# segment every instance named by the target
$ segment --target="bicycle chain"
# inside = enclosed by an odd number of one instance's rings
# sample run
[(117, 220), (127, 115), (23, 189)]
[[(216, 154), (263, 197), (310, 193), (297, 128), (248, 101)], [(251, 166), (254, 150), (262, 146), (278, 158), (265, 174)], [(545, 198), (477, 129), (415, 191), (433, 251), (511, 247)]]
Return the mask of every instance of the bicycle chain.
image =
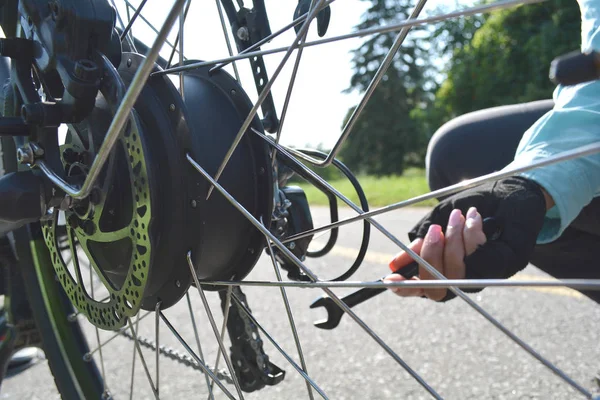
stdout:
[[(231, 302), (230, 309), (229, 322), (227, 327), (234, 344), (231, 349), (231, 355), (232, 359), (239, 362), (234, 362), (234, 368), (244, 391), (251, 392), (260, 389), (266, 385), (272, 386), (284, 380), (285, 372), (271, 362), (263, 349), (263, 342), (256, 326), (240, 308), (236, 302)], [(167, 346), (159, 346), (159, 353), (167, 358), (198, 371), (204, 372), (204, 370), (196, 360), (187, 354), (182, 354), (175, 349)], [(154, 352), (156, 351), (156, 343), (152, 340), (140, 335), (135, 337), (122, 328), (118, 334), (128, 339), (138, 342), (140, 346), (144, 347)], [(210, 370), (218, 379), (229, 384), (235, 384), (229, 371), (210, 367), (210, 365), (204, 364), (206, 369)], [(237, 286), (232, 289), (234, 294), (248, 311), (250, 310), (245, 293)], [(225, 298), (221, 292), (222, 307), (225, 307)], [(253, 358), (255, 364), (248, 361)]]
[[(159, 353), (167, 358), (177, 362), (198, 371), (205, 372), (203, 370), (195, 359), (188, 355), (179, 353), (177, 350), (166, 346), (160, 346)], [(218, 370), (209, 366), (205, 363), (205, 367), (209, 370), (220, 380), (230, 384), (234, 384), (234, 381), (228, 371), (221, 369)], [(137, 340), (140, 345), (153, 351), (156, 351), (156, 346), (155, 342), (142, 336), (138, 336)], [(120, 334), (133, 341), (134, 341), (134, 336), (123, 330)]]
[[(236, 301), (231, 302), (229, 309), (229, 317), (227, 323), (227, 328), (232, 345), (230, 349), (234, 372), (243, 391), (248, 392), (259, 390), (266, 386), (273, 386), (284, 380), (285, 372), (270, 361), (263, 348), (263, 343), (258, 328), (246, 314), (243, 308), (251, 312), (245, 295), (239, 286), (232, 286), (232, 294), (243, 306), (239, 305)], [(219, 292), (222, 309), (225, 313), (226, 297), (225, 291)]]

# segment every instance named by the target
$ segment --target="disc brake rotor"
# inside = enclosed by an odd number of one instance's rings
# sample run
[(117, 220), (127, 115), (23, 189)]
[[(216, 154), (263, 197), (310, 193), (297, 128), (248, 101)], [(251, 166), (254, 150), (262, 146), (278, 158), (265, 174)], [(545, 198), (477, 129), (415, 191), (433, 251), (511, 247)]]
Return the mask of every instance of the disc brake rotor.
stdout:
[[(136, 315), (141, 306), (149, 275), (152, 258), (153, 240), (150, 231), (152, 220), (151, 179), (146, 158), (147, 150), (140, 121), (133, 110), (124, 132), (114, 149), (98, 181), (98, 186), (87, 199), (74, 204), (65, 213), (66, 231), (73, 264), (74, 275), (69, 271), (59, 245), (60, 234), (59, 209), (53, 210), (50, 218), (42, 223), (43, 234), (58, 278), (66, 293), (77, 309), (87, 317), (91, 323), (100, 328), (114, 330), (123, 326), (128, 318)], [(123, 85), (116, 70), (108, 61), (104, 67), (108, 73), (103, 86), (102, 95), (98, 97), (96, 108), (84, 122), (70, 127), (66, 143), (61, 147), (63, 164), (68, 177), (75, 181), (84, 179), (118, 103), (118, 93), (124, 93)], [(82, 250), (86, 258), (109, 293), (109, 298), (101, 302), (93, 298), (93, 289), (90, 294), (83, 283), (87, 278), (79, 260), (78, 249)]]
[[(141, 309), (154, 310), (158, 303), (165, 309), (177, 303), (187, 291), (192, 281), (187, 255), (191, 252), (194, 271), (200, 281), (243, 279), (255, 265), (264, 247), (264, 236), (220, 194), (216, 192), (207, 200), (208, 182), (188, 163), (187, 156), (191, 156), (207, 171), (214, 174), (252, 107), (250, 100), (236, 81), (224, 71), (210, 75), (207, 69), (185, 73), (185, 101), (168, 77), (160, 76), (147, 81), (135, 105), (123, 134), (116, 145), (89, 198), (69, 205), (65, 212), (66, 234), (61, 234), (62, 227), (59, 223), (60, 210), (54, 210), (48, 220), (43, 223), (43, 232), (58, 278), (72, 302), (96, 327), (117, 330)], [(82, 123), (71, 126), (66, 142), (61, 148), (63, 165), (67, 176), (75, 183), (83, 181), (125, 90), (125, 85), (130, 84), (144, 57), (133, 53), (124, 53), (118, 71), (106, 60), (104, 82), (94, 110)], [(255, 218), (270, 222), (273, 202), (273, 178), (267, 145), (259, 138), (247, 133), (231, 157), (220, 182)], [(74, 268), (70, 271), (59, 246), (65, 235), (73, 255), (79, 247), (110, 295), (105, 301), (98, 301), (93, 290), (87, 291), (77, 257), (73, 257)], [(262, 131), (260, 120), (255, 117), (252, 127)]]

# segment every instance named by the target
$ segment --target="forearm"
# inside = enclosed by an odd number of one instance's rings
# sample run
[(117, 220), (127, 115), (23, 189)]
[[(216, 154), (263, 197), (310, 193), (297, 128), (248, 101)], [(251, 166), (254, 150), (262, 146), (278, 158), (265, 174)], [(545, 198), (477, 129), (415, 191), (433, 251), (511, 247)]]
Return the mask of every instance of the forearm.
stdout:
[[(598, 142), (600, 138), (600, 133), (597, 128), (600, 124), (600, 81), (576, 87), (559, 89), (556, 99), (556, 108), (538, 121), (526, 132), (518, 149), (514, 161), (506, 168), (524, 167), (553, 155)], [(545, 192), (547, 214), (543, 228), (538, 239), (539, 244), (555, 241), (577, 216), (584, 207), (598, 194), (600, 187), (600, 155), (595, 154), (528, 171), (519, 175), (538, 184)]]

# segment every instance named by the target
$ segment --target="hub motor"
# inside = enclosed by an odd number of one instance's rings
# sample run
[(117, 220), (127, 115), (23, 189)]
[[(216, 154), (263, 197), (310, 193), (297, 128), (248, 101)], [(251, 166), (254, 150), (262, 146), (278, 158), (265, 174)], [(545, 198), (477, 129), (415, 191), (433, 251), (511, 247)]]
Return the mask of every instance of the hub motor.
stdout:
[[(201, 281), (241, 279), (252, 270), (264, 246), (264, 237), (216, 191), (206, 200), (209, 184), (187, 161), (188, 154), (210, 173), (215, 173), (252, 106), (248, 97), (234, 79), (222, 70), (210, 76), (206, 68), (184, 74), (184, 100), (166, 75), (151, 77), (140, 95), (124, 131), (100, 177), (92, 194), (86, 199), (69, 204), (65, 216), (70, 251), (81, 248), (110, 294), (108, 301), (99, 302), (82, 286), (81, 271), (76, 265), (75, 274), (69, 272), (61, 251), (57, 208), (43, 226), (44, 236), (60, 281), (74, 304), (94, 325), (106, 329), (118, 329), (140, 309), (153, 310), (159, 302), (162, 310), (176, 303), (187, 291), (192, 281), (186, 255), (191, 252), (195, 271)], [(93, 112), (81, 123), (71, 125), (61, 152), (66, 176), (73, 182), (83, 181), (126, 87), (131, 81), (144, 56), (124, 52), (118, 71), (107, 60), (101, 91)], [(269, 153), (265, 143), (249, 133), (242, 140), (219, 181), (237, 200), (257, 218), (270, 221), (273, 193)], [(251, 127), (262, 131), (261, 121), (256, 117)]]

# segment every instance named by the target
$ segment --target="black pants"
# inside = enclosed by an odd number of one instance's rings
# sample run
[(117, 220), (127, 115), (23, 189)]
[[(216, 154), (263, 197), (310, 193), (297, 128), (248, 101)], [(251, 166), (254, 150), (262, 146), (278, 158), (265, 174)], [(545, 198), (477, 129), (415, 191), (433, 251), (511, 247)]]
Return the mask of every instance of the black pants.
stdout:
[[(522, 135), (533, 123), (553, 107), (551, 99), (529, 103), (500, 107), (474, 112), (457, 118), (447, 123), (438, 130), (430, 141), (426, 159), (428, 181), (432, 191), (472, 178), (500, 170), (512, 161)], [(535, 266), (557, 278), (600, 279), (600, 198), (596, 198), (587, 206), (557, 240), (549, 244), (537, 245), (530, 261)], [(583, 291), (581, 292), (600, 304), (600, 291)]]

